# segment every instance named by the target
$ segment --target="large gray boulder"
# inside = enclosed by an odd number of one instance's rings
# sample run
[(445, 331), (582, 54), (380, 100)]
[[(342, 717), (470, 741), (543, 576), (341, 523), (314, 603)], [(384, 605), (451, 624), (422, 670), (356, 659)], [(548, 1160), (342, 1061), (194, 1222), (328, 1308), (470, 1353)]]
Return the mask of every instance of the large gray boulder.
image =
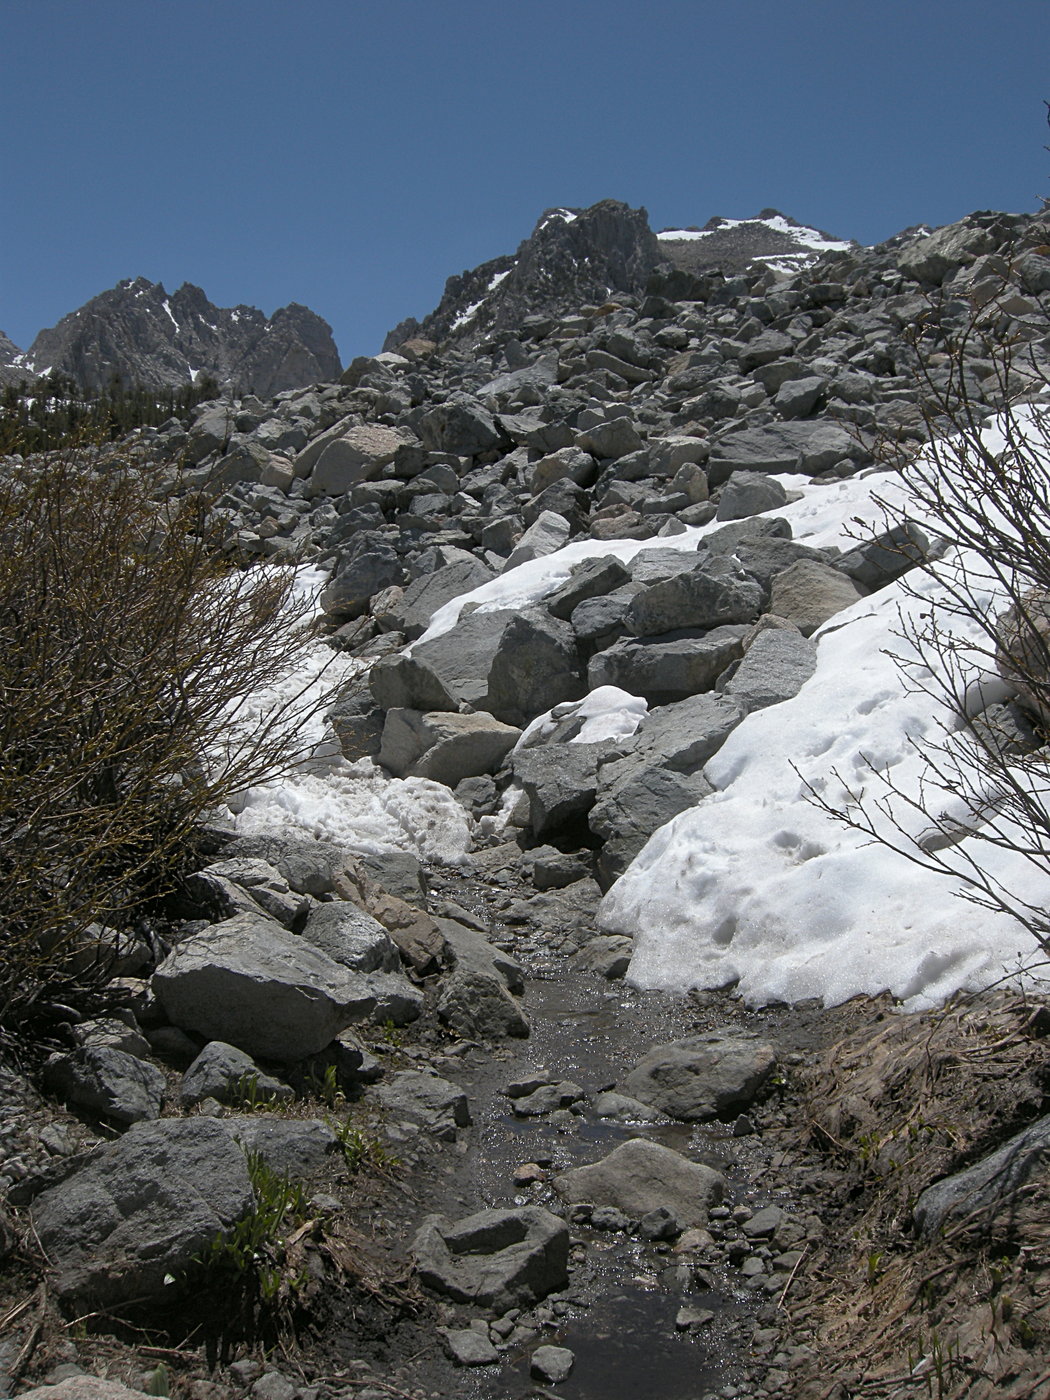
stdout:
[(786, 504), (788, 499), (786, 490), (774, 477), (758, 472), (737, 471), (722, 489), (715, 518), (720, 521), (730, 521), (751, 517), (760, 513)]
[(94, 1153), (85, 1166), (38, 1198), (32, 1209), (33, 1226), (54, 1271), (54, 1287), (59, 1296), (83, 1308), (108, 1308), (132, 1299), (164, 1296), (167, 1277), (186, 1269), (217, 1235), (229, 1230), (255, 1207), (246, 1158), (220, 1121), (199, 1117), (136, 1124), (121, 1138)]
[(625, 622), (629, 631), (640, 637), (650, 637), (677, 630), (693, 628), (709, 629), (724, 625), (750, 622), (758, 616), (763, 602), (761, 589), (755, 581), (741, 575), (728, 558), (704, 553), (688, 568), (645, 588), (634, 597), (625, 612)]
[(711, 690), (721, 673), (742, 655), (743, 640), (749, 629), (743, 625), (726, 625), (700, 633), (694, 631), (637, 639), (624, 639), (591, 657), (588, 666), (588, 682), (590, 690), (602, 685), (612, 685), (644, 698), (651, 705), (667, 705)]
[(443, 981), (436, 1008), (441, 1021), (463, 1038), (483, 1040), (528, 1036), (531, 1027), (517, 997), (524, 989), (521, 971), (515, 961), (490, 945), (482, 935), (450, 919), (437, 919), (436, 923), (445, 940), (453, 966)]
[(721, 1202), (725, 1188), (725, 1179), (714, 1169), (693, 1162), (671, 1149), (642, 1138), (635, 1138), (621, 1144), (599, 1162), (567, 1171), (554, 1179), (554, 1189), (569, 1204), (586, 1202), (600, 1206), (613, 1206), (635, 1221), (653, 1210), (665, 1209), (671, 1212), (680, 1227), (687, 1228), (706, 1225), (710, 1208)]
[(396, 945), (383, 925), (363, 909), (349, 900), (337, 900), (315, 906), (302, 931), (302, 938), (334, 962), (357, 973), (398, 972), (401, 966), (400, 956)]
[(251, 1097), (264, 1101), (290, 1100), (294, 1095), (292, 1087), (262, 1071), (252, 1058), (235, 1047), (220, 1041), (210, 1041), (184, 1072), (181, 1088), (181, 1103), (188, 1109), (210, 1097), (222, 1103), (239, 1104)]
[(722, 484), (736, 470), (757, 471), (775, 474), (791, 472), (819, 474), (845, 459), (856, 462), (865, 461), (869, 455), (864, 446), (844, 428), (835, 423), (815, 421), (792, 421), (745, 429), (727, 434), (712, 445), (707, 474), (712, 485)]
[(84, 1045), (71, 1052), (52, 1055), (44, 1065), (44, 1086), (67, 1103), (126, 1124), (159, 1118), (167, 1086), (165, 1076), (156, 1066), (121, 1050), (101, 1045)]
[(575, 635), (570, 625), (550, 616), (544, 608), (525, 609), (513, 618), (501, 636), (488, 677), (488, 694), (483, 707), (504, 723), (522, 727), (543, 712), (562, 702), (581, 698), (585, 692), (581, 662), (576, 647)]
[(520, 538), (508, 557), (503, 572), (507, 572), (523, 563), (552, 554), (563, 547), (568, 541), (572, 533), (572, 525), (564, 515), (545, 508)]
[(588, 819), (590, 830), (604, 842), (597, 863), (602, 885), (606, 888), (623, 873), (657, 830), (682, 812), (687, 810), (715, 791), (701, 773), (680, 773), (654, 763), (632, 770), (628, 776), (603, 791), (591, 810)]
[(375, 998), (364, 980), (270, 919), (241, 915), (208, 928), (180, 943), (154, 973), (152, 984), (156, 997), (172, 1024), (210, 1039), (226, 1041), (254, 1056), (286, 1062), (299, 1060), (324, 1048), (342, 1028), (372, 1013)]
[(682, 1121), (697, 1122), (745, 1110), (762, 1092), (777, 1062), (773, 1049), (755, 1038), (714, 1031), (653, 1047), (626, 1077), (623, 1087), (628, 1094)]
[(411, 641), (422, 635), (436, 611), (450, 601), (483, 585), (495, 577), (494, 571), (481, 561), (471, 556), (453, 561), (415, 579), (407, 585), (394, 613), (394, 620), (398, 629)]
[(850, 578), (831, 566), (809, 559), (799, 559), (772, 581), (770, 612), (797, 625), (803, 636), (808, 637), (832, 616), (855, 603), (862, 595)]
[(398, 430), (373, 423), (350, 427), (347, 431), (326, 445), (313, 466), (307, 488), (308, 495), (342, 496), (360, 482), (373, 479), (395, 456), (408, 439)]
[(465, 395), (457, 394), (427, 412), (419, 422), (418, 431), (425, 447), (432, 451), (448, 452), (463, 456), (473, 456), (490, 450), (500, 445), (502, 437), (493, 417), (479, 402)]
[(405, 1119), (424, 1128), (429, 1135), (441, 1141), (455, 1142), (457, 1129), (470, 1125), (471, 1118), (467, 1096), (460, 1087), (437, 1075), (412, 1070), (398, 1071), (376, 1087), (374, 1092), (388, 1116)]
[(568, 1284), (569, 1231), (564, 1221), (538, 1205), (511, 1210), (485, 1210), (454, 1223), (440, 1216), (429, 1217), (417, 1234), (412, 1246), (421, 1283), (457, 1302), (487, 1307), (501, 1314), (514, 1307), (527, 1307)]
[(342, 1153), (340, 1140), (330, 1124), (319, 1119), (305, 1119), (263, 1113), (230, 1116), (219, 1121), (244, 1153), (258, 1156), (271, 1171), (286, 1177), (310, 1176), (330, 1165)]
[(445, 712), (421, 712), (409, 709), (392, 709), (387, 712), (378, 762), (396, 776), (427, 778), (453, 788), (464, 778), (495, 772), (521, 735), (520, 728), (503, 724), (487, 713), (461, 714)]
[(760, 632), (753, 641), (723, 691), (726, 698), (735, 702), (743, 715), (794, 697), (815, 672), (817, 660), (817, 645), (794, 628), (770, 628)]

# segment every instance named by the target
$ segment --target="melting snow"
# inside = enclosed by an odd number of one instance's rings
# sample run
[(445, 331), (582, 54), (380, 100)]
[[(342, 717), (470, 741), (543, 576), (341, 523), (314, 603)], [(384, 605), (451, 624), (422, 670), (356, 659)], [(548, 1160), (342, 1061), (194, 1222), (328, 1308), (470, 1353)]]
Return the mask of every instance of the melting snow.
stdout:
[(853, 245), (849, 242), (829, 238), (815, 229), (790, 223), (784, 216), (776, 216), (759, 219), (721, 219), (717, 228), (705, 231), (669, 229), (656, 234), (658, 240), (679, 242), (703, 240), (721, 231), (747, 225), (761, 224), (776, 232), (788, 235), (795, 241), (818, 252), (841, 251), (849, 250)]
[(176, 331), (180, 331), (180, 326), (173, 314), (168, 299), (165, 299), (162, 304), (165, 311), (175, 327)]
[(481, 299), (479, 301), (467, 307), (453, 322), (451, 328), (453, 330), (459, 329), (473, 319), (483, 304)]

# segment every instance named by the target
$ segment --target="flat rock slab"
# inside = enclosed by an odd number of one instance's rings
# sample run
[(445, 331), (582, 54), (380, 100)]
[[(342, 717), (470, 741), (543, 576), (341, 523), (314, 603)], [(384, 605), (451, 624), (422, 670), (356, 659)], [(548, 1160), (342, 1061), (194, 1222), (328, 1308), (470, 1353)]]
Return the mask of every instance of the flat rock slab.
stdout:
[(566, 1223), (540, 1206), (528, 1206), (515, 1210), (485, 1210), (454, 1223), (440, 1216), (429, 1217), (417, 1234), (412, 1245), (421, 1282), (458, 1302), (479, 1304), (503, 1313), (513, 1307), (527, 1307), (552, 1292), (568, 1285), (569, 1232)]
[(240, 915), (208, 928), (178, 945), (156, 971), (151, 984), (169, 1020), (179, 1028), (234, 1045), (253, 1056), (284, 1062), (299, 1060), (324, 1048), (343, 1028), (371, 1013), (376, 1002), (365, 980), (268, 918)]
[(199, 1118), (159, 1120), (135, 1125), (120, 1139), (96, 1152), (80, 1170), (39, 1197), (32, 1209), (33, 1225), (54, 1272), (54, 1286), (59, 1296), (90, 1307), (109, 1307), (134, 1298), (158, 1297), (165, 1292), (165, 1276), (183, 1271), (212, 1240), (255, 1208), (245, 1155), (222, 1122)]
[(627, 1093), (681, 1121), (697, 1122), (740, 1112), (752, 1104), (764, 1088), (776, 1063), (775, 1050), (756, 1039), (713, 1032), (653, 1047), (625, 1079), (623, 1087)]
[(118, 1382), (86, 1374), (69, 1377), (53, 1385), (42, 1385), (20, 1393), (20, 1400), (143, 1400), (145, 1393), (125, 1386)]
[(570, 1170), (555, 1178), (553, 1185), (560, 1196), (570, 1204), (585, 1202), (616, 1208), (632, 1219), (638, 1219), (661, 1207), (669, 1211), (681, 1227), (706, 1225), (710, 1207), (721, 1202), (726, 1182), (718, 1171), (691, 1161), (668, 1147), (638, 1137), (623, 1143), (600, 1162)]

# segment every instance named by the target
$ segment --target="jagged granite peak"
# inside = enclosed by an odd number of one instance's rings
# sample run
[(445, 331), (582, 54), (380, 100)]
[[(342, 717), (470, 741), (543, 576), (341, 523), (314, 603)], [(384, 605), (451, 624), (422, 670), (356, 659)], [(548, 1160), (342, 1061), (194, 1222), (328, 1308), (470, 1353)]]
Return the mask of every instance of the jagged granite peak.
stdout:
[(823, 231), (804, 225), (775, 209), (766, 208), (753, 218), (740, 220), (714, 216), (702, 228), (664, 229), (656, 235), (663, 260), (688, 273), (717, 268), (727, 275), (734, 275), (757, 263), (788, 276), (801, 271), (826, 253), (857, 249), (856, 242), (840, 240)]
[(11, 384), (17, 384), (28, 376), (23, 366), (26, 356), (4, 332), (0, 330), (0, 385)]
[(414, 335), (441, 342), (455, 340), (474, 345), (494, 332), (511, 330), (529, 314), (561, 313), (589, 302), (602, 302), (616, 293), (641, 294), (650, 271), (662, 260), (661, 249), (649, 226), (647, 212), (608, 198), (585, 209), (553, 208), (544, 211), (530, 237), (523, 241), (515, 254), (498, 257), (448, 280), (441, 303), (421, 322), (409, 317), (386, 336), (383, 349), (393, 349)]
[(162, 284), (140, 277), (125, 280), (94, 298), (36, 337), (26, 357), (25, 373), (40, 375), (51, 370), (65, 372), (86, 388), (99, 388), (117, 373), (123, 381), (157, 389), (181, 385), (205, 373), (224, 387), (270, 397), (282, 391), (337, 378), (341, 367), (329, 325), (314, 312), (294, 302), (268, 318), (255, 307), (218, 308), (211, 303), (201, 288), (186, 282), (169, 296)]

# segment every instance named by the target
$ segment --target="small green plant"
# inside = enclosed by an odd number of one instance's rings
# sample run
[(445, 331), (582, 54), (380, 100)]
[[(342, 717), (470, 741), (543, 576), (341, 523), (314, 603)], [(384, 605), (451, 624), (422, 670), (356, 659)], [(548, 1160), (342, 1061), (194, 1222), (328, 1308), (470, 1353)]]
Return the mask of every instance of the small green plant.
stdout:
[(315, 1069), (311, 1071), (307, 1084), (308, 1093), (323, 1103), (330, 1111), (336, 1111), (345, 1105), (346, 1096), (339, 1084), (336, 1065), (327, 1065), (323, 1075), (318, 1075)]
[(267, 1093), (260, 1088), (258, 1073), (246, 1072), (231, 1084), (229, 1092), (230, 1104), (253, 1113), (280, 1111), (285, 1101), (275, 1093)]
[(884, 1256), (882, 1251), (876, 1249), (869, 1252), (867, 1256), (866, 1279), (869, 1288), (873, 1288), (882, 1276), (884, 1272), (883, 1260)]
[(170, 1378), (168, 1370), (164, 1363), (160, 1361), (146, 1385), (144, 1393), (156, 1397), (170, 1397)]
[(400, 1160), (380, 1143), (378, 1139), (364, 1133), (345, 1119), (327, 1118), (328, 1124), (339, 1140), (348, 1170), (353, 1174), (366, 1169), (377, 1173), (392, 1172), (400, 1165)]
[(308, 1202), (302, 1186), (270, 1168), (259, 1154), (249, 1152), (247, 1156), (249, 1176), (256, 1200), (255, 1208), (228, 1232), (219, 1234), (196, 1260), (197, 1267), (208, 1281), (227, 1280), (253, 1286), (263, 1304), (273, 1303), (282, 1292), (291, 1295), (302, 1291), (308, 1281), (301, 1271), (293, 1273), (287, 1268), (286, 1245), (288, 1238), (309, 1216)]
[(391, 1018), (387, 1018), (383, 1023), (380, 1032), (380, 1039), (385, 1043), (396, 1049), (400, 1049), (404, 1043), (404, 1035), (402, 1030), (397, 1026)]

